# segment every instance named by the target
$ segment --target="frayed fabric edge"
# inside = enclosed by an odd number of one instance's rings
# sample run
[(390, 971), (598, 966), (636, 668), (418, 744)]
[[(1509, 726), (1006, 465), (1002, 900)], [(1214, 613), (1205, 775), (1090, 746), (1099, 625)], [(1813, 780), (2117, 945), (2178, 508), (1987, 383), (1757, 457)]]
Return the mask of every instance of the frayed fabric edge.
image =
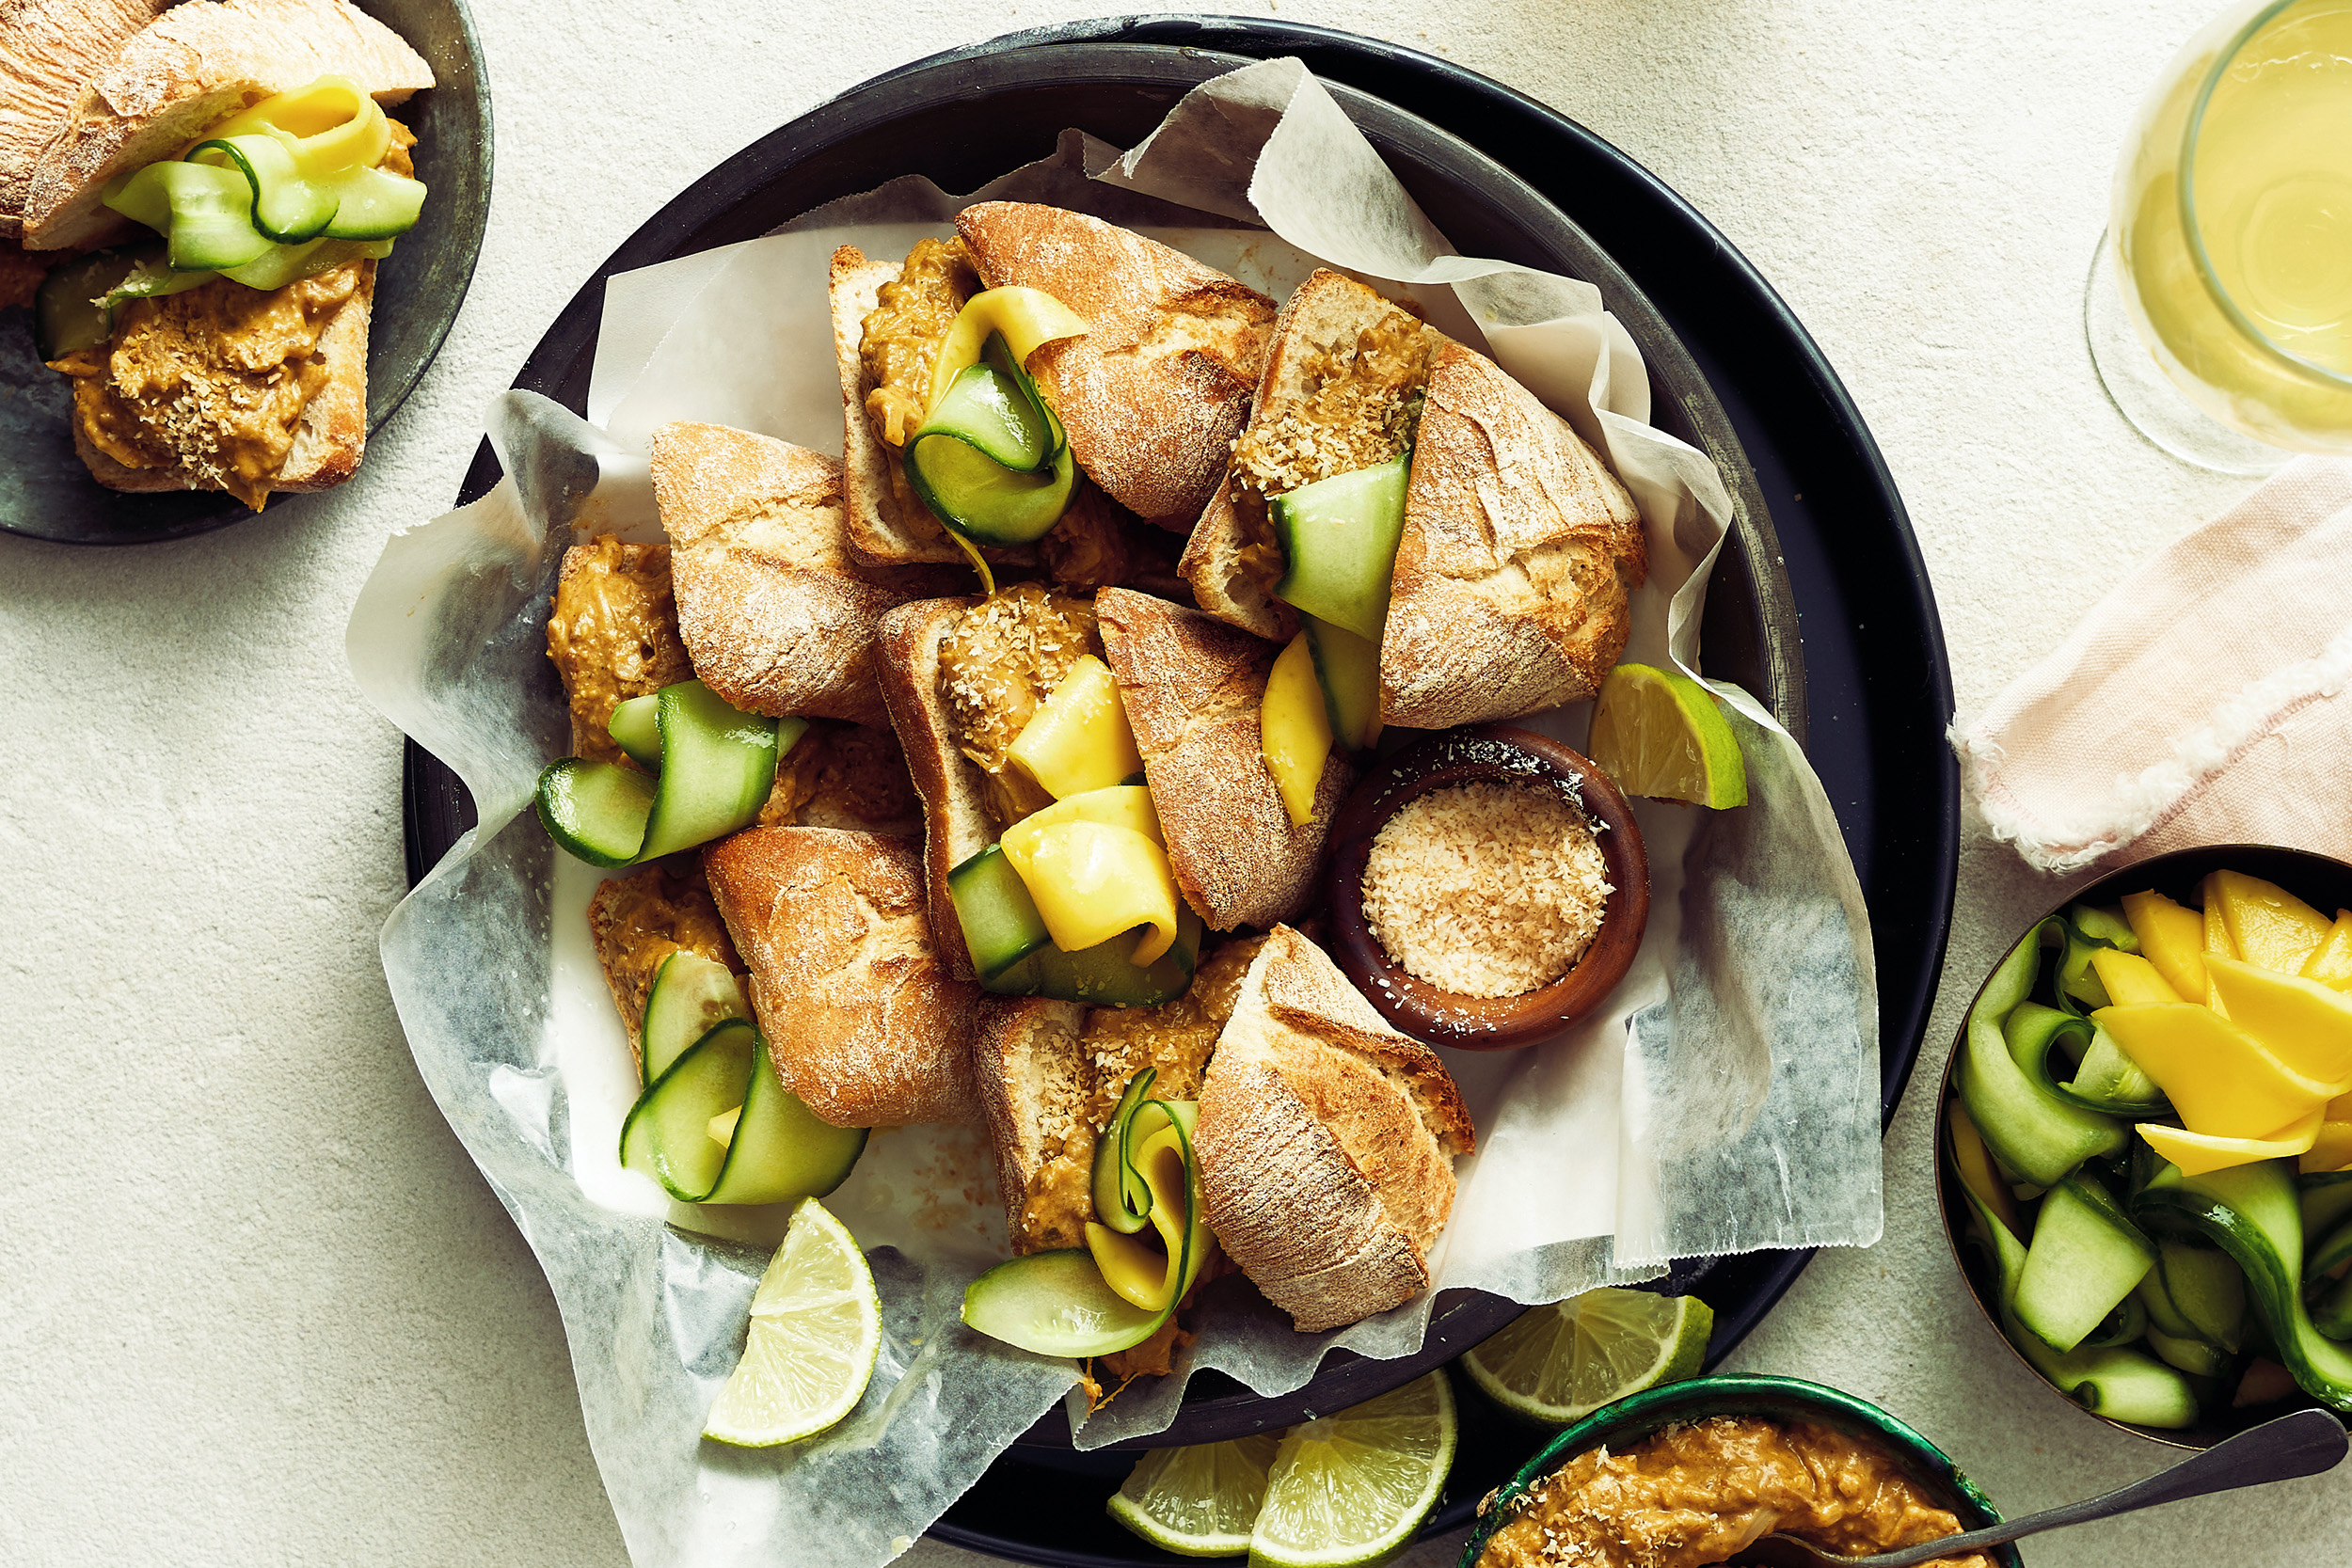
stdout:
[(2007, 752), (1988, 732), (1954, 720), (1947, 737), (1964, 766), (1969, 792), (1993, 838), (2011, 844), (2027, 863), (2047, 874), (2063, 875), (2086, 869), (2141, 837), (2193, 789), (2217, 774), (2305, 700), (2337, 695), (2352, 678), (2352, 627), (2335, 636), (2319, 655), (2255, 680), (2214, 710), (2204, 722), (2173, 739), (2169, 754), (2134, 776), (2119, 775), (2097, 817), (2056, 828), (2043, 822), (2002, 789), (1997, 776)]

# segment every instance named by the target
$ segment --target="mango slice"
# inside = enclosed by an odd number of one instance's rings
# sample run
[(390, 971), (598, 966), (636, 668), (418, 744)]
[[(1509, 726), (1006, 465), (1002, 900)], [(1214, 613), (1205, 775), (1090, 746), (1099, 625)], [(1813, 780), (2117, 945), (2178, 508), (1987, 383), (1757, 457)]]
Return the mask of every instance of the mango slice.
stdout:
[(1085, 820), (1040, 824), (1034, 815), (1003, 832), (1001, 849), (1026, 887), (1057, 947), (1076, 953), (1139, 927), (1151, 927), (1139, 940), (1131, 961), (1146, 968), (1166, 953), (1175, 941), (1177, 892), (1166, 851), (1147, 835), (1129, 828)]
[(1056, 799), (1117, 785), (1144, 769), (1114, 678), (1103, 660), (1089, 654), (1081, 657), (1035, 711), (1009, 750), (1009, 758)]
[(1301, 630), (1276, 658), (1261, 705), (1262, 752), (1294, 827), (1312, 821), (1313, 803), (1334, 738), (1323, 692), (1315, 673), (1308, 634)]
[(2230, 929), (2223, 905), (2222, 881), (2227, 873), (2217, 872), (2208, 875), (2201, 884), (2203, 900), (2201, 912), (2203, 950), (2207, 957), (2217, 956), (2232, 958), (2240, 957)]
[(1956, 1097), (1948, 1103), (1947, 1128), (1952, 1164), (1964, 1187), (2014, 1232), (2019, 1227), (2014, 1197), (2008, 1183), (2000, 1179), (1976, 1124), (1963, 1101)]
[(2208, 979), (2228, 1008), (2230, 1022), (2258, 1042), (2292, 1070), (2331, 1085), (2331, 1095), (2352, 1090), (2352, 998), (2319, 983), (2238, 960), (2208, 957)]
[(2203, 960), (2204, 927), (2201, 914), (2153, 891), (2125, 895), (2121, 902), (2144, 955), (2181, 1000), (2201, 1000), (2208, 990)]
[(2093, 1013), (2092, 1018), (2163, 1090), (2190, 1131), (2208, 1136), (2241, 1139), (2266, 1137), (2276, 1130), (2307, 1117), (2315, 1118), (2340, 1087), (2296, 1072), (2255, 1039), (2206, 1007), (2189, 1002), (2111, 1006)]
[(2352, 1166), (2352, 1119), (2324, 1119), (2310, 1149), (2301, 1154), (2298, 1167), (2301, 1174), (2340, 1171)]
[(2158, 1123), (2138, 1123), (2137, 1132), (2153, 1148), (2190, 1177), (2267, 1159), (2299, 1155), (2312, 1148), (2322, 1123), (2317, 1110), (2262, 1138), (2233, 1138), (2200, 1134)]
[(1090, 822), (1129, 829), (1165, 846), (1164, 835), (1148, 785), (1116, 785), (1071, 795), (1022, 819), (1020, 826), (1041, 829), (1072, 822)]
[(2330, 921), (2304, 901), (2273, 883), (2227, 869), (2208, 878), (2208, 909), (2217, 902), (2230, 940), (2241, 958), (2280, 974), (2296, 975), (2329, 934)]
[(2300, 973), (2304, 976), (2341, 990), (2352, 988), (2352, 911), (2340, 911), (2327, 937), (2308, 959)]
[(2149, 958), (2112, 949), (2099, 949), (2091, 955), (2090, 963), (2112, 1004), (2120, 1006), (2152, 1003), (2176, 1003), (2183, 1000)]

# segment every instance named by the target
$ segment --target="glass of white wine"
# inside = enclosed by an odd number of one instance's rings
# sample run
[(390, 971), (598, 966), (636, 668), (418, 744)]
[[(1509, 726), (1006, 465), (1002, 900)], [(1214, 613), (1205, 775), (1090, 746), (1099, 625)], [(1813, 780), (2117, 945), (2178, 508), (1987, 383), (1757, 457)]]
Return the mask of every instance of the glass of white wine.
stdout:
[(2140, 110), (2118, 168), (2109, 220), (2086, 293), (2086, 323), (2093, 359), (2110, 397), (2141, 434), (2185, 461), (2233, 473), (2268, 473), (2298, 451), (2352, 453), (2352, 0), (2256, 0), (2219, 16), (2181, 52)]

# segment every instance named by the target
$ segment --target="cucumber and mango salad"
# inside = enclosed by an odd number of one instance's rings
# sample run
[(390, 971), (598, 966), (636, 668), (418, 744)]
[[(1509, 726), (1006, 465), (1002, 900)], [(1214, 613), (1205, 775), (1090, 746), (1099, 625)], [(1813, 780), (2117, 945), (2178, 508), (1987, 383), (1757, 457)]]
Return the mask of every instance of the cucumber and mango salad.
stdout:
[(1093, 1217), (1085, 1227), (1086, 1247), (1048, 1250), (1017, 1257), (990, 1269), (967, 1287), (961, 1314), (967, 1326), (1019, 1348), (1045, 1355), (1092, 1357), (1132, 1348), (1153, 1337), (1168, 1322), (1206, 1263), (1215, 1244), (1206, 1218), (1192, 1136), (1197, 1118), (1197, 1102), (1152, 1098), (1157, 1069), (1146, 1068), (1130, 1082), (1095, 1148), (1090, 1176)]
[(2217, 1409), (2285, 1397), (2295, 1386), (2339, 1413), (2352, 1410), (2352, 1282), (2342, 1279), (2352, 1254), (2352, 910), (2328, 917), (2277, 885), (2231, 870), (2205, 878), (2198, 909), (2146, 890), (2109, 909), (2078, 905), (2031, 930), (1989, 978), (1966, 1022), (1941, 1152), (1965, 1196), (1965, 1234), (1989, 1260), (2001, 1326), (2021, 1353), (2057, 1386), (2104, 1416), (2153, 1427), (2188, 1427)]
[(180, 157), (152, 163), (110, 181), (101, 195), (105, 205), (162, 236), (157, 241), (100, 250), (52, 270), (35, 300), (35, 328), (40, 356), (48, 360), (107, 341), (119, 310), (129, 300), (169, 295), (221, 277), (267, 292), (362, 258), (382, 259), (419, 218), (428, 187), (381, 166), (392, 143), (392, 129), (382, 108), (354, 80), (330, 73), (300, 88), (263, 100), (215, 125)]

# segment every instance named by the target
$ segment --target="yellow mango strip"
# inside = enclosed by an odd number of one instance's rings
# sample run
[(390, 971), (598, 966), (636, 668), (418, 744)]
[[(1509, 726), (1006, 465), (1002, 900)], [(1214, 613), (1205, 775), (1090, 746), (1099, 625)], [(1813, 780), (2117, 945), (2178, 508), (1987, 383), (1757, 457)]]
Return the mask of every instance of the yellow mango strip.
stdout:
[(2347, 1093), (2329, 1101), (2325, 1108), (2325, 1119), (2332, 1121), (2352, 1121), (2352, 1093)]
[(1304, 826), (1312, 819), (1314, 802), (1333, 737), (1324, 694), (1314, 670), (1308, 634), (1302, 629), (1275, 659), (1261, 708), (1262, 752), (1293, 826)]
[(211, 129), (207, 139), (222, 139), (240, 135), (273, 133), (287, 138), (305, 174), (314, 176), (354, 168), (373, 168), (381, 162), (389, 145), (390, 130), (383, 110), (358, 83), (347, 77), (329, 74), (294, 90), (266, 98)]
[(2121, 902), (2144, 956), (2150, 959), (2169, 986), (2183, 1000), (2201, 999), (2208, 989), (2203, 961), (2203, 923), (2200, 913), (2153, 891), (2124, 895)]
[(1079, 952), (1139, 927), (1151, 927), (1139, 940), (1130, 961), (1146, 968), (1168, 951), (1177, 934), (1177, 892), (1166, 852), (1157, 842), (1134, 829), (1097, 822), (1073, 821), (1040, 824), (1034, 815), (1004, 832), (999, 847), (1026, 887), (1055, 944), (1068, 952)]
[(2161, 1123), (2138, 1123), (2137, 1132), (2154, 1150), (2190, 1176), (2268, 1159), (2300, 1155), (2312, 1148), (2323, 1122), (2315, 1110), (2304, 1117), (2262, 1138), (2218, 1137), (2188, 1132)]
[(2217, 897), (2226, 928), (2238, 957), (2281, 974), (2296, 975), (2329, 933), (2329, 920), (2304, 901), (2273, 883), (2227, 869), (2209, 878), (2209, 899)]
[(991, 332), (1002, 334), (1014, 362), (1025, 369), (1030, 355), (1046, 341), (1081, 335), (1090, 330), (1089, 323), (1050, 293), (1031, 288), (997, 288), (972, 295), (959, 313), (937, 351), (925, 409), (936, 408), (961, 371), (978, 363)]
[(1158, 1250), (1145, 1243), (1140, 1233), (1127, 1236), (1091, 1220), (1084, 1227), (1087, 1244), (1105, 1283), (1117, 1293), (1143, 1310), (1158, 1311), (1173, 1304), (1181, 1284), (1178, 1276), (1187, 1216), (1185, 1171), (1179, 1133), (1162, 1118), (1160, 1130), (1144, 1140), (1136, 1152), (1134, 1164), (1152, 1194), (1150, 1222), (1162, 1245)]
[(2352, 989), (2352, 911), (2340, 911), (2327, 937), (2307, 961), (2301, 972), (2302, 975), (2340, 990)]
[(2223, 1138), (2258, 1138), (2306, 1117), (2315, 1117), (2339, 1089), (2294, 1071), (2249, 1036), (2206, 1007), (2187, 1003), (2109, 1006), (2090, 1016), (2162, 1089), (2191, 1132)]
[(2001, 1180), (1979, 1130), (1963, 1101), (1955, 1096), (1947, 1104), (1947, 1126), (1953, 1167), (1967, 1189), (2014, 1232), (2019, 1227), (2014, 1197), (2008, 1183)]
[(1041, 828), (1073, 822), (1089, 822), (1130, 829), (1163, 846), (1166, 840), (1147, 785), (1115, 785), (1068, 796), (1023, 819), (1022, 825)]
[(1081, 657), (1030, 718), (1009, 750), (1009, 758), (1056, 799), (1117, 785), (1144, 768), (1115, 680), (1104, 661), (1089, 654)]
[(2301, 1174), (2340, 1171), (2352, 1166), (2352, 1120), (2329, 1117), (2323, 1121), (2310, 1149), (2301, 1154), (2298, 1167)]
[(2308, 1078), (2329, 1085), (2331, 1096), (2352, 1091), (2352, 997), (2314, 981), (2238, 960), (2208, 958), (2208, 978), (2227, 1006), (2230, 1022), (2263, 1046), (2289, 1069)]
[(2148, 958), (2113, 949), (2094, 950), (2090, 962), (2112, 1003), (2119, 1006), (2155, 1003), (2175, 1003), (2183, 1000)]
[(2203, 951), (2207, 957), (2218, 956), (2232, 958), (2241, 957), (2231, 934), (2223, 906), (2220, 879), (2226, 874), (2217, 872), (2206, 876), (2201, 885), (2203, 903), (2201, 912)]

